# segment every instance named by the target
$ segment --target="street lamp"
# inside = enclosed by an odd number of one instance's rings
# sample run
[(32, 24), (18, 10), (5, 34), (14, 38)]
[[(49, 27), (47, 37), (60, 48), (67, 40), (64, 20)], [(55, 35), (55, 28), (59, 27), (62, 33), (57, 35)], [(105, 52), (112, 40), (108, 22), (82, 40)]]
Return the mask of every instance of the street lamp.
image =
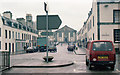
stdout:
[(44, 9), (46, 13), (46, 31), (47, 37), (46, 35), (47, 45), (47, 54), (46, 52), (47, 60), (47, 64), (48, 62), (48, 4), (44, 2)]

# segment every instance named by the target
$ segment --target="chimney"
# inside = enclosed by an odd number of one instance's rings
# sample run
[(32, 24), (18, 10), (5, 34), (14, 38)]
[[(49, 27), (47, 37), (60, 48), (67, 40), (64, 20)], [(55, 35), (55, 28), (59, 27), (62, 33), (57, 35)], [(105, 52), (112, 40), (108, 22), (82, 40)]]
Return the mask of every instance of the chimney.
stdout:
[(26, 21), (30, 21), (31, 23), (32, 19), (32, 14), (26, 14)]
[(12, 19), (12, 13), (9, 11), (5, 11), (4, 13), (3, 11), (3, 16), (7, 18)]

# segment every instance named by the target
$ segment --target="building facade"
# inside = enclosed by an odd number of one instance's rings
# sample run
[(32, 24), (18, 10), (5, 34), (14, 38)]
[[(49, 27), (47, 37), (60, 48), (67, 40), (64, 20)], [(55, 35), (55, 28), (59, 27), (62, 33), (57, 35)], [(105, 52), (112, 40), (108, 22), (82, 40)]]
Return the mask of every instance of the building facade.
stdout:
[(119, 49), (120, 51), (120, 4), (119, 0), (108, 0), (107, 2), (105, 1), (96, 0), (96, 1), (92, 3), (92, 7), (90, 12), (88, 14), (88, 18), (84, 23), (83, 27), (80, 30), (78, 34), (78, 43), (83, 46), (85, 47), (87, 42), (87, 41), (92, 40), (109, 40), (113, 41), (114, 45), (117, 50)]
[(19, 51), (24, 50), (24, 46), (30, 46), (28, 47), (36, 46), (36, 42), (38, 41), (36, 41), (38, 36), (37, 31), (25, 25), (24, 25), (16, 20), (14, 20), (10, 17), (6, 15), (8, 15), (13, 16), (9, 14), (12, 12), (8, 13), (4, 12), (2, 17), (0, 14), (0, 50), (3, 51), (10, 51), (11, 53), (15, 53)]
[(54, 33), (55, 40), (56, 42), (67, 43), (72, 42), (76, 42), (76, 30), (75, 30), (71, 28), (66, 25), (64, 27), (60, 29), (55, 32)]

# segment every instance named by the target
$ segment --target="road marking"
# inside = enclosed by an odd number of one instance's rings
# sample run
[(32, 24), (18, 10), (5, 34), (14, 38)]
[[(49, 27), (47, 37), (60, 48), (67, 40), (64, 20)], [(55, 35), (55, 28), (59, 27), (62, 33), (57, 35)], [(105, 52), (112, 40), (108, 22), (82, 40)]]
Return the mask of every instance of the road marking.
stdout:
[(118, 72), (120, 72), (117, 68), (116, 70)]
[(72, 71), (77, 72), (87, 72), (84, 70), (77, 70), (75, 69)]
[(80, 62), (74, 61), (74, 63), (81, 63), (85, 64), (87, 62)]

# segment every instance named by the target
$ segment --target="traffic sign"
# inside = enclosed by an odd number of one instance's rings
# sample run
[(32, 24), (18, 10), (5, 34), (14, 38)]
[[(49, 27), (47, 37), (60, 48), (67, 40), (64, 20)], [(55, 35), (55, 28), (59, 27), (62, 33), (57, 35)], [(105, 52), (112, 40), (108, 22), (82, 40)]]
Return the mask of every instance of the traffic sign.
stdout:
[[(52, 36), (53, 34), (53, 32), (48, 32), (48, 36)], [(47, 32), (42, 32), (41, 35), (47, 35)]]
[[(48, 30), (57, 29), (59, 28), (62, 22), (58, 15), (48, 15)], [(37, 29), (40, 30), (46, 30), (46, 15), (37, 15)]]
[(48, 12), (48, 4), (44, 2), (44, 9), (46, 12), (47, 14)]

